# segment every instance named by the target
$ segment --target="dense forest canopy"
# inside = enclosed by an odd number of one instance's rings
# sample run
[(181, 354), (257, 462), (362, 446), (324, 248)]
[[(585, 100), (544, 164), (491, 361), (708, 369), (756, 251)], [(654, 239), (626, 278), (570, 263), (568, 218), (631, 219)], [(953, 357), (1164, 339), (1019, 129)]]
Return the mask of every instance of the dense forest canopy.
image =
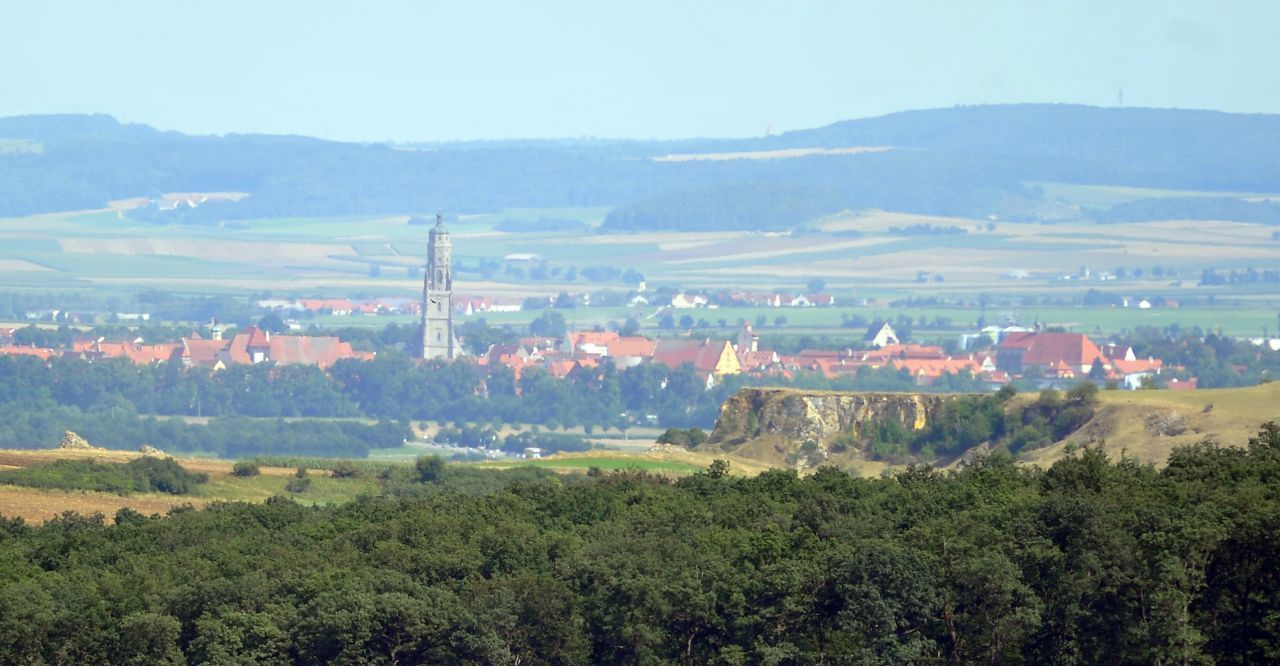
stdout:
[(1043, 470), (1016, 467), (1008, 457), (977, 458), (955, 473), (914, 468), (881, 479), (857, 479), (829, 467), (803, 478), (784, 470), (744, 479), (727, 475), (724, 463), (675, 482), (633, 471), (587, 477), (468, 471), (427, 459), (387, 480), (384, 495), (337, 506), (307, 508), (281, 497), (258, 505), (228, 503), (151, 518), (123, 508), (108, 527), (100, 516), (65, 515), (38, 528), (0, 519), (0, 663), (228, 663), (817, 664), (1071, 664), (1276, 663), (1280, 658), (1280, 490), (1280, 426), (1269, 424), (1244, 449), (1202, 444), (1175, 451), (1163, 471), (1087, 450)]
[[(537, 141), (450, 143), (413, 147), (342, 143), (301, 137), (252, 135), (192, 136), (119, 123), (107, 116), (29, 116), (0, 119), (0, 138), (24, 140), (40, 149), (0, 153), (0, 216), (102, 207), (110, 200), (188, 191), (243, 191), (252, 195), (239, 202), (214, 202), (180, 212), (135, 211), (138, 220), (191, 224), (285, 215), (410, 214), (441, 209), (475, 212), (514, 207), (621, 206), (623, 211), (609, 221), (613, 228), (711, 228), (766, 229), (790, 226), (841, 209), (882, 208), (916, 213), (1033, 219), (1044, 194), (1022, 184), (1043, 181), (1237, 192), (1278, 192), (1280, 179), (1270, 161), (1280, 150), (1280, 116), (1151, 109), (1107, 109), (1066, 105), (1009, 105), (966, 107), (900, 113), (764, 138), (672, 141)], [(852, 146), (892, 147), (886, 152), (777, 159), (657, 162), (652, 159), (674, 153)], [(774, 202), (738, 201), (744, 187), (766, 188)], [(696, 219), (662, 214), (691, 207), (702, 212)], [(764, 206), (762, 214), (750, 215), (748, 206)]]

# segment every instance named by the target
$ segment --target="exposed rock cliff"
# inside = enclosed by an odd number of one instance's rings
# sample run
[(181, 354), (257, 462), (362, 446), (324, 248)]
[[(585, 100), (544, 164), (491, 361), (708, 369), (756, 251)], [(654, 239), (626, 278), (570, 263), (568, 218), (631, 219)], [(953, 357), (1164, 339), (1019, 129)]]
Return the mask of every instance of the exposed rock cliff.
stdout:
[(833, 442), (843, 434), (850, 434), (855, 441), (860, 439), (865, 426), (890, 420), (896, 421), (911, 431), (923, 428), (929, 419), (950, 396), (938, 394), (827, 392), (763, 388), (743, 388), (722, 405), (720, 415), (707, 443), (754, 457), (785, 459), (787, 463), (802, 467), (818, 463), (825, 459)]
[(72, 431), (66, 431), (59, 444), (59, 449), (71, 449), (90, 450), (96, 448), (78, 434)]

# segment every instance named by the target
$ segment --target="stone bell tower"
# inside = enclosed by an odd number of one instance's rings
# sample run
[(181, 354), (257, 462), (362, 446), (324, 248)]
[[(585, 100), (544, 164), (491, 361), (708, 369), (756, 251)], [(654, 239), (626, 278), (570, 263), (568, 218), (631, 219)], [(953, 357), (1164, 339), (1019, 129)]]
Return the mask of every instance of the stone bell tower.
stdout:
[(422, 343), (422, 357), (426, 359), (439, 358), (453, 359), (458, 355), (454, 336), (453, 321), (451, 263), (452, 246), (449, 232), (443, 225), (442, 215), (437, 214), (436, 223), (429, 233), (428, 255), (424, 281), (422, 309), (423, 336)]

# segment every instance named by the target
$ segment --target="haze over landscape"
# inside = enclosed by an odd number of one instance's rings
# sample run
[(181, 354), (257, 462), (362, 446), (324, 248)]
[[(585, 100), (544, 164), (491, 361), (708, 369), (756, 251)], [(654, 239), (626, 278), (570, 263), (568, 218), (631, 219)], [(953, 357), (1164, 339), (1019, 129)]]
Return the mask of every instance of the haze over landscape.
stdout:
[(6, 67), (0, 70), (0, 116), (40, 113), (108, 113), (122, 120), (196, 134), (252, 133), (299, 134), (339, 140), (418, 141), (566, 137), (653, 138), (758, 136), (770, 126), (787, 131), (904, 110), (994, 103), (1045, 102), (1116, 106), (1121, 90), (1128, 106), (1210, 109), (1247, 113), (1280, 113), (1280, 90), (1268, 83), (1280, 62), (1269, 42), (1280, 11), (1266, 2), (1051, 2), (895, 3), (889, 6), (847, 2), (643, 3), (556, 2), (531, 4), (382, 2), (367, 6), (332, 4), (320, 10), (305, 2), (191, 4), (138, 2), (127, 13), (99, 3), (24, 3), (4, 9), (6, 24), (15, 27), (0, 48)]
[(698, 664), (1269, 663), (1280, 661), (1280, 383), (1280, 97), (1273, 3), (540, 3), (236, 3), (48, 3), (0, 8), (8, 32), (0, 51), (0, 317), (0, 663)]

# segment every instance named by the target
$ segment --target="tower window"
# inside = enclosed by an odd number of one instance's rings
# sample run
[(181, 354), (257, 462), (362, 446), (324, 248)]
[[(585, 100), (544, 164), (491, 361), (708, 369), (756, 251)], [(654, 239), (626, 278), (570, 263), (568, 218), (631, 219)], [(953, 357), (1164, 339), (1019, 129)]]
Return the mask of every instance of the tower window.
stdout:
[(439, 330), (438, 332), (437, 330), (436, 335), (437, 342), (441, 342), (442, 340), (442, 334)]

